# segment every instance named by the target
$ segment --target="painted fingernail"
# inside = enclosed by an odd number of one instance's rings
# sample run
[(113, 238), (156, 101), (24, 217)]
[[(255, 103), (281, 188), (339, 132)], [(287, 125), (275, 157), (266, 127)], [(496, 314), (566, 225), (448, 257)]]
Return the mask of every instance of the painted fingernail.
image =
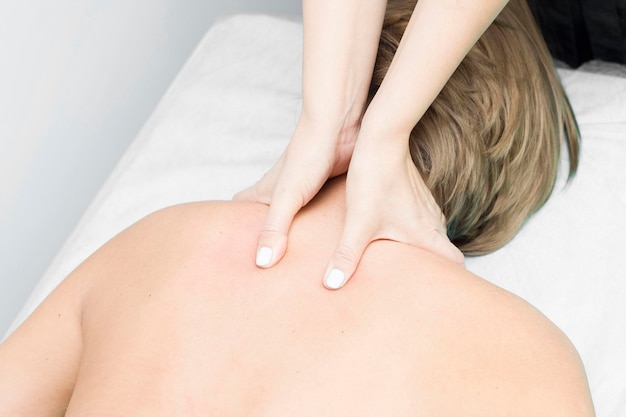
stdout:
[(338, 289), (342, 287), (346, 281), (346, 277), (345, 273), (338, 269), (332, 269), (325, 278), (325, 286), (330, 289)]
[(265, 267), (269, 265), (272, 259), (273, 252), (271, 248), (267, 247), (262, 247), (258, 249), (256, 257), (256, 265), (259, 267)]

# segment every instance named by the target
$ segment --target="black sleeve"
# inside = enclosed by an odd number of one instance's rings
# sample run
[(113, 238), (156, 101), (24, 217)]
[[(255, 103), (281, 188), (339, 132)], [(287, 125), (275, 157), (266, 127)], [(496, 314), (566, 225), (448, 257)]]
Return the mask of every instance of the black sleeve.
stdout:
[(541, 29), (547, 44), (554, 57), (576, 67), (588, 60), (595, 59), (626, 64), (626, 0), (528, 0), (529, 5)]

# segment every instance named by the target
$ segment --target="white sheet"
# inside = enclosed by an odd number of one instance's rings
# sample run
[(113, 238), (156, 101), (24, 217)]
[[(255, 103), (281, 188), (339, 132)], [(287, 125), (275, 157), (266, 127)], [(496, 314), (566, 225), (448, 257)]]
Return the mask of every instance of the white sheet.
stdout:
[[(207, 199), (229, 199), (235, 192), (252, 183), (269, 168), (286, 145), (297, 121), (300, 103), (301, 51), (301, 24), (265, 16), (236, 16), (220, 22), (209, 31), (104, 186), (14, 322), (13, 330), (71, 270), (106, 241), (141, 217), (159, 208), (182, 202)], [(626, 417), (626, 255), (626, 178), (622, 166), (626, 159), (626, 79), (574, 71), (562, 70), (561, 75), (578, 117), (583, 137), (583, 146), (579, 173), (571, 184), (565, 186), (562, 178), (549, 202), (506, 247), (491, 255), (466, 260), (469, 269), (530, 301), (565, 331), (579, 350), (586, 366), (598, 416)]]

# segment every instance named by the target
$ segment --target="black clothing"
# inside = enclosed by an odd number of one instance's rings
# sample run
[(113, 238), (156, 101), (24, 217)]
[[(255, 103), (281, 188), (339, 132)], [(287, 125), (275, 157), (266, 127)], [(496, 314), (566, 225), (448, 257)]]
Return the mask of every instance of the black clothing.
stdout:
[(528, 0), (529, 5), (541, 29), (549, 49), (554, 57), (574, 67), (593, 59), (626, 64), (626, 0)]

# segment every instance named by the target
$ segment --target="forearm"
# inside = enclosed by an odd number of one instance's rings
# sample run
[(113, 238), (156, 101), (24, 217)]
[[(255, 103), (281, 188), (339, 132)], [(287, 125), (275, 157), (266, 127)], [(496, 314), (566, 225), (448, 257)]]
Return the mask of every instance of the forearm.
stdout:
[[(368, 109), (364, 121), (370, 131), (388, 133), (403, 140), (408, 139), (410, 132), (434, 100), (464, 57), (506, 4), (508, 0), (419, 0), (385, 78)], [(406, 148), (406, 142), (398, 143), (398, 149)]]
[(302, 118), (317, 123), (338, 125), (342, 127), (359, 123), (366, 100), (376, 56), (387, 0), (303, 0), (304, 49), (303, 58), (303, 105)]

